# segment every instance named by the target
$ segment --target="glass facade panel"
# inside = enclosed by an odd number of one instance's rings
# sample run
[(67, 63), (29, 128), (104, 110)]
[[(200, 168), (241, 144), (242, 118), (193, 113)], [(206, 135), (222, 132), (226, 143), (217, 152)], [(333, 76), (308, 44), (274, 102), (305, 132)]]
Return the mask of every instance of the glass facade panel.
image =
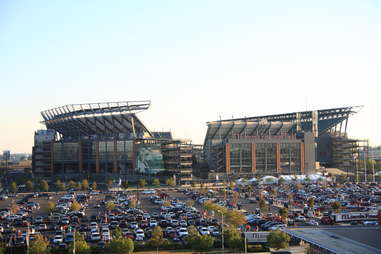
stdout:
[(234, 173), (250, 173), (252, 168), (251, 146), (251, 144), (231, 144), (230, 151), (230, 163), (231, 171)]
[(300, 144), (298, 143), (282, 143), (281, 146), (281, 169), (282, 173), (291, 174), (298, 174), (300, 171)]

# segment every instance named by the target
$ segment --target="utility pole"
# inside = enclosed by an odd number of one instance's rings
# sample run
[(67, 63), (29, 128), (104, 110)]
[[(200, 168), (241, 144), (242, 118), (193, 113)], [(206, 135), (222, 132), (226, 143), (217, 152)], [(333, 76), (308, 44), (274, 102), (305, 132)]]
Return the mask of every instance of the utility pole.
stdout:
[(224, 216), (222, 211), (220, 211), (222, 220), (220, 221), (222, 222), (221, 227), (221, 235), (222, 249), (224, 252)]

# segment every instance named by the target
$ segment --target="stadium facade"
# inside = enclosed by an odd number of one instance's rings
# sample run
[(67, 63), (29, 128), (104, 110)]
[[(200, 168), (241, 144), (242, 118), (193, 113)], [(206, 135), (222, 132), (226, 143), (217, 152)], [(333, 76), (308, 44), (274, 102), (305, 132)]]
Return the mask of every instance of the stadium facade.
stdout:
[(173, 174), (181, 181), (187, 181), (192, 179), (192, 143), (173, 139), (170, 132), (151, 132), (137, 116), (137, 113), (148, 109), (151, 101), (127, 101), (122, 102), (97, 103), (68, 105), (40, 112), (47, 130), (39, 130), (35, 132), (34, 140), (32, 169), (35, 176), (47, 178), (51, 177), (102, 176), (108, 175), (112, 176), (125, 177), (133, 175), (148, 175), (165, 173)]
[(250, 117), (214, 121), (206, 123), (208, 127), (204, 143), (204, 155), (211, 171), (216, 174), (239, 175), (237, 176), (250, 175), (306, 174), (314, 173), (317, 166), (336, 167), (350, 171), (354, 168), (355, 159), (359, 152), (358, 141), (347, 137), (347, 130), (348, 118), (357, 112), (362, 107), (345, 107), (329, 109)]

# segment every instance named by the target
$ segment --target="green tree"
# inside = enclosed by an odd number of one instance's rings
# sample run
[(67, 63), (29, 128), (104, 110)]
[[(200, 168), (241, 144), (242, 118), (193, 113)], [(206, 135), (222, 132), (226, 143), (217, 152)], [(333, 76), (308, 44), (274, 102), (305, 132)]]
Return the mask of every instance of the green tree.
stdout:
[(203, 252), (207, 252), (212, 249), (214, 243), (214, 239), (212, 236), (208, 235), (201, 235), (196, 237), (195, 241), (192, 241), (190, 244), (192, 249), (196, 251), (201, 253)]
[(280, 216), (281, 216), (283, 221), (286, 221), (288, 217), (288, 209), (284, 207), (283, 208), (279, 208), (279, 212), (278, 210)]
[(236, 210), (228, 210), (225, 215), (226, 221), (228, 224), (233, 226), (238, 227), (238, 226), (246, 224), (247, 222), (245, 215), (241, 212)]
[(78, 202), (74, 201), (70, 206), (70, 211), (79, 211), (81, 208), (81, 206)]
[(6, 243), (2, 241), (0, 243), (0, 254), (4, 254), (6, 250)]
[(88, 190), (89, 188), (89, 183), (87, 179), (83, 179), (85, 180), (82, 180), (81, 186), (82, 190)]
[(113, 236), (113, 239), (119, 239), (123, 238), (123, 234), (121, 229), (120, 227), (116, 227), (116, 229), (112, 232)]
[(14, 182), (13, 181), (10, 185), (10, 192), (15, 193), (17, 192), (18, 188), (17, 189), (17, 184)]
[(55, 203), (54, 203), (50, 201), (47, 203), (47, 210), (49, 213), (53, 213), (55, 211), (56, 207)]
[(141, 188), (144, 188), (146, 184), (146, 181), (144, 179), (140, 179), (138, 182), (138, 186)]
[(160, 186), (160, 182), (159, 179), (155, 178), (155, 180), (154, 178), (152, 182), (153, 186), (158, 187)]
[(97, 189), (97, 185), (96, 181), (93, 181), (93, 182), (91, 186), (92, 189), (95, 190)]
[(192, 207), (194, 205), (195, 201), (192, 199), (188, 199), (186, 200), (186, 204), (188, 207)]
[(55, 183), (55, 185), (57, 189), (57, 190), (61, 191), (65, 190), (65, 186), (63, 182), (62, 181), (58, 179)]
[(128, 204), (130, 208), (136, 208), (137, 206), (137, 200), (136, 199), (132, 199), (128, 202), (130, 203)]
[(224, 230), (224, 235), (225, 243), (227, 247), (232, 249), (235, 251), (241, 250), (244, 244), (243, 242), (243, 238), (241, 237), (241, 233), (234, 227), (228, 227), (228, 228)]
[(267, 213), (268, 211), (268, 207), (265, 200), (264, 199), (260, 199), (259, 203), (259, 207), (262, 214)]
[(108, 189), (111, 189), (112, 188), (113, 180), (112, 179), (108, 179), (106, 182)]
[(167, 179), (166, 182), (167, 185), (174, 187), (176, 186), (176, 183), (173, 177), (171, 177)]
[(314, 200), (315, 202), (314, 198), (310, 198), (308, 201), (308, 206), (313, 209), (314, 207)]
[(71, 180), (70, 180), (68, 184), (70, 189), (76, 189), (78, 185), (77, 184), (75, 181)]
[(48, 242), (42, 235), (38, 234), (35, 239), (31, 242), (29, 249), (29, 254), (47, 254), (49, 253), (48, 246), (49, 243)]
[[(91, 247), (85, 240), (81, 239), (82, 240), (77, 240), (77, 235), (76, 233), (75, 249), (75, 253), (78, 254), (91, 254), (92, 252)], [(68, 254), (70, 254), (74, 253), (73, 251), (73, 247), (74, 247), (72, 243), (69, 246), (68, 250)]]
[(163, 232), (161, 227), (159, 226), (158, 226), (153, 229), (152, 235), (149, 241), (149, 244), (157, 249), (157, 253), (158, 253), (159, 247), (164, 243), (165, 239), (163, 237)]
[(340, 203), (340, 202), (337, 201), (332, 204), (332, 209), (333, 209), (335, 213), (339, 213), (341, 211), (342, 207)]
[(270, 248), (280, 249), (283, 248), (287, 248), (291, 239), (291, 237), (286, 233), (279, 230), (274, 230), (276, 231), (271, 231), (267, 237), (267, 243)]
[(27, 180), (25, 184), (26, 186), (26, 188), (28, 192), (32, 192), (33, 190), (33, 185), (32, 181), (28, 180)]
[(47, 181), (45, 180), (41, 180), (39, 186), (40, 190), (46, 192), (49, 190), (49, 185)]
[(112, 201), (108, 201), (106, 204), (106, 209), (109, 211), (113, 210), (114, 208), (115, 210), (115, 203)]
[(115, 254), (128, 254), (132, 253), (134, 249), (134, 245), (133, 241), (129, 238), (119, 238), (121, 239), (116, 239), (112, 240), (107, 248), (108, 252), (108, 253)]

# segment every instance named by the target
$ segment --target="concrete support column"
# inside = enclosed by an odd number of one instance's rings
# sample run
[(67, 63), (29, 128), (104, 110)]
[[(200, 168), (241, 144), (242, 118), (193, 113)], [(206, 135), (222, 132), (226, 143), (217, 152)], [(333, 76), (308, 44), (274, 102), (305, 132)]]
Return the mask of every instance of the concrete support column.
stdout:
[(116, 174), (117, 172), (117, 142), (115, 139), (113, 145), (114, 145), (113, 154), (113, 173)]
[(225, 147), (226, 145), (226, 150), (225, 148), (226, 154), (226, 173), (229, 174), (231, 173), (230, 160), (230, 144), (226, 144)]
[(277, 173), (281, 173), (281, 158), (280, 145), (278, 142), (276, 145), (276, 165)]
[(96, 155), (96, 173), (99, 174), (100, 170), (100, 160), (99, 156), (100, 158), (99, 153), (99, 141), (95, 141)]
[(79, 169), (79, 173), (82, 173), (83, 171), (83, 157), (82, 146), (82, 142), (80, 142), (82, 141), (78, 142), (78, 155), (79, 161), (78, 159), (79, 166), (78, 164)]
[(250, 146), (252, 147), (252, 151), (251, 155), (252, 159), (252, 173), (256, 173), (256, 144), (254, 143)]

